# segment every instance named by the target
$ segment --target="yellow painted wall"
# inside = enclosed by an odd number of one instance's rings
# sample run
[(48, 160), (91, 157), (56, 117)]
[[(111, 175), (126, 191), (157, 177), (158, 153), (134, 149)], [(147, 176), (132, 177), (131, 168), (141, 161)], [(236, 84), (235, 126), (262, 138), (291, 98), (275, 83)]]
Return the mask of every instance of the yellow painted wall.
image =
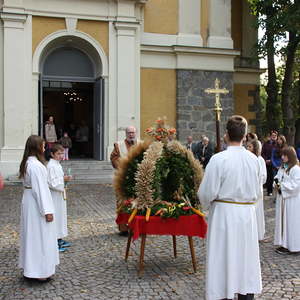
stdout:
[(256, 85), (238, 84), (234, 84), (234, 110), (235, 114), (238, 114), (244, 116), (248, 121), (251, 120), (256, 119), (256, 114), (253, 112), (249, 112), (248, 107), (250, 106), (248, 105), (253, 105), (254, 98), (253, 97), (248, 95), (249, 90), (250, 91), (254, 91), (257, 87)]
[[(32, 48), (33, 54), (37, 46), (45, 37), (52, 33), (57, 31), (66, 29), (65, 20), (64, 18), (60, 18), (44, 17), (33, 16), (32, 21)], [(109, 53), (109, 35), (108, 22), (96, 21), (82, 20), (78, 20), (77, 26), (77, 30), (84, 32), (88, 34), (100, 43), (107, 56)]]
[(151, 126), (155, 121), (158, 117), (162, 117), (166, 116), (168, 124), (173, 127), (176, 127), (176, 70), (164, 69), (146, 69), (142, 68), (141, 71), (141, 135), (142, 139), (144, 136), (145, 129)]
[(242, 23), (243, 5), (242, 0), (232, 0), (231, 3), (231, 30), (232, 40), (233, 38), (234, 49), (241, 50), (242, 48)]
[(174, 35), (178, 33), (178, 0), (149, 0), (146, 4), (144, 10), (144, 32), (165, 34), (169, 34)]
[(37, 16), (33, 16), (32, 19), (32, 52), (33, 54), (38, 44), (47, 36), (52, 33), (56, 31), (65, 29), (66, 28), (65, 23), (65, 19), (63, 18), (41, 17)]
[(109, 52), (109, 33), (108, 22), (99, 21), (85, 20), (78, 20), (77, 26), (77, 30), (84, 32), (90, 35), (91, 36), (96, 40), (97, 40), (104, 50), (107, 56), (108, 56)]
[(200, 30), (203, 41), (204, 46), (208, 45), (207, 44), (208, 33), (209, 27), (209, 4), (208, 0), (202, 0), (201, 3), (201, 26)]

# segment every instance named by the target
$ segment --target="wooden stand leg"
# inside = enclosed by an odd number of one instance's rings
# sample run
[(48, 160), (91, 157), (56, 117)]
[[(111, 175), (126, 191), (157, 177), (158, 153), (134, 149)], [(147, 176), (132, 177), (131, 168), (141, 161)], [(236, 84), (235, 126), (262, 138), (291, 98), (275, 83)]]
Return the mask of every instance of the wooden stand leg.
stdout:
[(128, 237), (126, 251), (125, 255), (125, 259), (126, 263), (129, 255), (129, 252), (131, 244), (132, 236), (133, 236), (133, 232), (130, 230), (129, 229), (129, 233)]
[(194, 248), (192, 236), (191, 238), (189, 235), (188, 240), (189, 238), (189, 244), (191, 253), (193, 268), (195, 273), (197, 272), (196, 263), (195, 253)]
[(146, 238), (146, 234), (142, 234), (141, 237), (142, 237), (141, 244), (140, 252), (139, 269), (139, 273), (138, 271), (139, 276), (141, 276), (144, 270), (144, 254)]
[(177, 258), (177, 249), (176, 240), (176, 236), (173, 235), (172, 237), (173, 241), (173, 248), (174, 258)]

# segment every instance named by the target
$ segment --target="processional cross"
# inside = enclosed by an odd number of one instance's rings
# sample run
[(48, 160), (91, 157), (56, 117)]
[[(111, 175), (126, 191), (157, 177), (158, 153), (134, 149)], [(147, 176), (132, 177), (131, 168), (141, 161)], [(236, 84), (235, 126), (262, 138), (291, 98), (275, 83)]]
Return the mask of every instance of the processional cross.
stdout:
[(222, 108), (220, 100), (220, 94), (227, 94), (230, 92), (226, 88), (220, 89), (220, 81), (217, 77), (215, 80), (215, 88), (213, 89), (209, 88), (204, 91), (208, 94), (215, 94), (215, 105), (214, 110), (216, 114), (216, 130), (217, 148), (217, 152), (220, 152), (221, 150), (220, 128), (220, 124), (221, 114)]

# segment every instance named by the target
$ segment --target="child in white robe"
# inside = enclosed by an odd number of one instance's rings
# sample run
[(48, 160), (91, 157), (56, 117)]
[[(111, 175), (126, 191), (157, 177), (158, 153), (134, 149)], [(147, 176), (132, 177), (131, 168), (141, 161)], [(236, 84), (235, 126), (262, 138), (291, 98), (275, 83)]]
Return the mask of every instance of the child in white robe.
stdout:
[(275, 232), (274, 239), (274, 245), (280, 246), (275, 252), (282, 254), (289, 254), (295, 252), (300, 252), (300, 185), (300, 168), (298, 162), (296, 153), (293, 147), (287, 147), (282, 150), (282, 161), (283, 163), (274, 179), (276, 183), (275, 188), (277, 189), (276, 206)]
[(56, 224), (58, 244), (59, 251), (62, 252), (66, 251), (66, 247), (68, 247), (72, 244), (62, 239), (68, 235), (67, 222), (67, 206), (66, 201), (64, 198), (65, 181), (69, 181), (71, 178), (71, 176), (64, 176), (64, 172), (60, 163), (64, 156), (64, 149), (62, 145), (58, 144), (53, 144), (51, 151), (51, 158), (47, 165), (48, 177), (48, 182), (54, 204), (56, 216), (55, 224)]
[(24, 191), (22, 199), (21, 210), (20, 250), (19, 261), (19, 267), (24, 270), (24, 278), (31, 279), (35, 279), (41, 282), (47, 281), (55, 272), (55, 266), (59, 264), (59, 259), (57, 247), (56, 230), (53, 220), (55, 218), (53, 201), (50, 192), (47, 182), (47, 171), (44, 162), (44, 142), (42, 138), (33, 134), (27, 140), (22, 161), (20, 165), (20, 176), (23, 180)]
[(247, 149), (251, 152), (255, 154), (258, 158), (259, 163), (260, 167), (260, 191), (259, 196), (257, 200), (256, 209), (257, 224), (258, 232), (258, 240), (260, 241), (264, 241), (265, 229), (264, 206), (263, 191), (263, 185), (266, 181), (267, 177), (267, 172), (265, 160), (262, 158), (261, 153), (261, 142), (256, 139), (254, 139), (249, 141), (247, 144)]

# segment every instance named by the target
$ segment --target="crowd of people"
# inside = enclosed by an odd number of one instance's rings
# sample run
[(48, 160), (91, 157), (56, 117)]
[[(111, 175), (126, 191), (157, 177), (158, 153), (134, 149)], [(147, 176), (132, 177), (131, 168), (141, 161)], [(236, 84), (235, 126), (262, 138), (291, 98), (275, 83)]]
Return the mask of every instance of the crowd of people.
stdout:
[(276, 209), (274, 243), (276, 252), (283, 255), (294, 255), (300, 253), (300, 237), (298, 230), (300, 223), (299, 213), (300, 209), (300, 169), (296, 152), (293, 146), (287, 146), (285, 137), (272, 130), (262, 145), (255, 134), (251, 133), (245, 134), (247, 130), (247, 122), (242, 116), (232, 116), (227, 123), (227, 132), (224, 138), (227, 151), (222, 151), (212, 157), (205, 170), (204, 176), (199, 189), (199, 198), (204, 207), (209, 208), (207, 250), (206, 299), (233, 299), (236, 293), (239, 299), (254, 299), (254, 294), (260, 294), (262, 289), (259, 250), (259, 241), (264, 241), (265, 227), (263, 201), (263, 186), (265, 182), (269, 197), (276, 189)]
[[(225, 150), (213, 155), (213, 148), (208, 138), (204, 135), (199, 143), (194, 143), (190, 135), (187, 139), (186, 146), (205, 168), (204, 177), (199, 188), (198, 195), (204, 209), (209, 209), (208, 220), (206, 288), (206, 300), (233, 299), (237, 293), (239, 299), (253, 300), (254, 294), (261, 293), (262, 288), (259, 249), (259, 241), (265, 240), (264, 199), (263, 187), (265, 183), (268, 195), (276, 191), (276, 209), (274, 243), (277, 247), (276, 252), (283, 255), (300, 253), (300, 236), (298, 232), (300, 225), (300, 169), (295, 148), (287, 145), (285, 137), (273, 130), (262, 144), (254, 133), (247, 133), (247, 121), (241, 116), (232, 116), (228, 121), (224, 138)], [(47, 165), (44, 158), (45, 142), (40, 136), (32, 135), (27, 140), (19, 172), (23, 182), (24, 190), (21, 208), (21, 220), (19, 265), (24, 271), (24, 278), (41, 282), (47, 282), (55, 272), (55, 267), (59, 262), (59, 252), (64, 252), (71, 244), (63, 239), (68, 235), (67, 225), (67, 210), (65, 188), (65, 183), (72, 179), (71, 176), (65, 176), (60, 162), (66, 156), (65, 147), (53, 138), (50, 149), (51, 158)], [(112, 165), (117, 168), (120, 157), (126, 156), (130, 148), (139, 142), (135, 127), (130, 126), (126, 128), (126, 136), (124, 140), (115, 143), (111, 156)], [(128, 229), (126, 225), (119, 228), (121, 235), (127, 235)]]
[(201, 140), (198, 142), (194, 142), (192, 136), (188, 136), (187, 139), (186, 148), (192, 151), (194, 155), (195, 158), (199, 160), (199, 161), (202, 165), (204, 169), (208, 163), (214, 152), (214, 150), (212, 144), (207, 136), (203, 135), (202, 134)]

